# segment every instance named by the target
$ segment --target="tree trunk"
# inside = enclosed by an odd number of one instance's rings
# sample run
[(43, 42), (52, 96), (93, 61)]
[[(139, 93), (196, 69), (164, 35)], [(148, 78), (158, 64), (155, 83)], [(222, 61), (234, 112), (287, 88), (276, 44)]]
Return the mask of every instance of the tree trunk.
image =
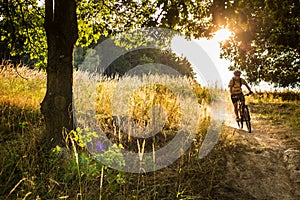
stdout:
[(45, 142), (51, 147), (58, 145), (60, 146), (65, 145), (63, 134), (64, 131), (69, 131), (73, 129), (72, 98), (73, 72), (73, 52), (75, 43), (78, 37), (78, 30), (76, 14), (76, 5), (75, 0), (45, 0), (45, 28), (47, 37), (48, 53), (48, 58), (46, 71), (47, 73), (47, 90), (46, 95), (41, 105), (41, 111), (45, 118), (46, 125)]

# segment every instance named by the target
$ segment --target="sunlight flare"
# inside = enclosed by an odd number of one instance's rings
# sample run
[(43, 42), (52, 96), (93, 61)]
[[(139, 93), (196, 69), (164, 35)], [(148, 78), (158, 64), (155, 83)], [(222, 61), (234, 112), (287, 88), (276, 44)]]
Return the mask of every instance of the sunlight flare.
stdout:
[(226, 28), (222, 28), (224, 29), (221, 29), (215, 32), (214, 35), (213, 39), (217, 41), (217, 42), (221, 42), (229, 39), (233, 34), (231, 31)]

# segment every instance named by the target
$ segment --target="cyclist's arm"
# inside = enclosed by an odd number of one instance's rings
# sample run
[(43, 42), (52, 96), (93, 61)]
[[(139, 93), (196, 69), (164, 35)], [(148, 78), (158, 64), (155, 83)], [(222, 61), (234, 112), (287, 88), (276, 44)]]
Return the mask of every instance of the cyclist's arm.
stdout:
[(245, 85), (249, 92), (249, 93), (253, 93), (250, 87), (246, 81), (245, 81), (244, 85)]
[(229, 90), (231, 95), (233, 91), (232, 90), (233, 87), (231, 86), (229, 86)]

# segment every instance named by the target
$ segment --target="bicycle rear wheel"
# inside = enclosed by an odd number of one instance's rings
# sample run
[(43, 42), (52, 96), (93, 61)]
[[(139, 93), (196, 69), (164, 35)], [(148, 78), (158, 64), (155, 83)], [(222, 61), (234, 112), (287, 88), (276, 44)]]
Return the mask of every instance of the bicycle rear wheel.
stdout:
[(242, 123), (241, 119), (242, 121), (241, 117), (239, 120), (237, 120), (238, 127), (241, 128), (243, 127)]
[(250, 134), (252, 132), (251, 128), (251, 124), (250, 113), (247, 105), (245, 105), (243, 109), (244, 115), (244, 120), (245, 120), (248, 131)]

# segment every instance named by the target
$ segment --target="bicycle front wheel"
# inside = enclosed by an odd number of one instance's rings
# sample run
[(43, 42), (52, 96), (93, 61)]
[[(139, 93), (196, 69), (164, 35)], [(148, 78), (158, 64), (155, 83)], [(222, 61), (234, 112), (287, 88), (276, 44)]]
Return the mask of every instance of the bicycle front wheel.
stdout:
[(243, 128), (242, 119), (241, 118), (237, 120), (237, 123), (239, 128)]
[(245, 105), (243, 110), (244, 114), (244, 120), (245, 120), (248, 131), (250, 134), (252, 132), (251, 128), (250, 113), (248, 108), (249, 107)]

